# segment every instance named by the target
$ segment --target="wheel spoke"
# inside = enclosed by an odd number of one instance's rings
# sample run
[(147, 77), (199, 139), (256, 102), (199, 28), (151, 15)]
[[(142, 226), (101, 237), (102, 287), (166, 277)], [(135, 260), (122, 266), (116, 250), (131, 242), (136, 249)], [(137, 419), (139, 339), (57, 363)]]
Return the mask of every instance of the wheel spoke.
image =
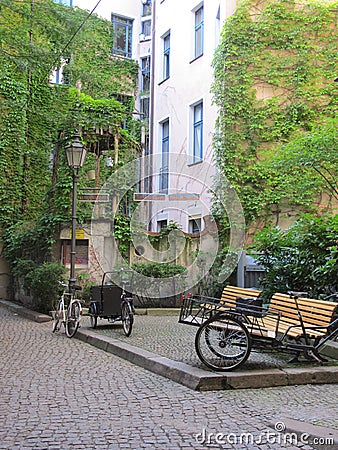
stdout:
[(232, 370), (241, 366), (247, 359), (251, 350), (250, 336), (245, 326), (240, 321), (230, 316), (223, 315), (213, 317), (207, 321), (198, 329), (195, 340), (195, 345), (196, 351), (201, 361), (211, 369), (219, 371), (225, 371)]

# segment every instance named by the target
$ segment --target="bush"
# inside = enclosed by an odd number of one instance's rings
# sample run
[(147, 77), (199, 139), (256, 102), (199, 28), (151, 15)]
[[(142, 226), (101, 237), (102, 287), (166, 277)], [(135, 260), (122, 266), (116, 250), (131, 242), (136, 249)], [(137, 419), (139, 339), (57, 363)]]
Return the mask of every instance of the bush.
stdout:
[(306, 215), (285, 231), (278, 228), (265, 229), (256, 236), (254, 249), (260, 253), (257, 259), (266, 271), (264, 278), (260, 281), (263, 287), (272, 293), (277, 291), (286, 293), (288, 290), (303, 291), (309, 292), (310, 297), (323, 297), (338, 289), (338, 215), (331, 217), (314, 217), (310, 215)]
[(63, 289), (58, 282), (63, 280), (66, 271), (65, 267), (58, 263), (54, 262), (46, 262), (40, 265), (30, 260), (20, 259), (17, 262), (13, 268), (13, 274), (16, 278), (18, 283), (22, 283), (24, 289), (27, 295), (32, 296), (32, 307), (38, 311), (44, 313), (48, 313), (55, 305)]

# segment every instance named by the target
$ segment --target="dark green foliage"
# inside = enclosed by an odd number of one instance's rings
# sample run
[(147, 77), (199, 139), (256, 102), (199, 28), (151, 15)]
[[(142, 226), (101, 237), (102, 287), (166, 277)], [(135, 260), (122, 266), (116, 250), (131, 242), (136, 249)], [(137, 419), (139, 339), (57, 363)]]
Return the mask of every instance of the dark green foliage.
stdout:
[[(2, 0), (0, 7), (1, 48), (0, 57), (0, 162), (1, 166), (0, 181), (0, 232), (20, 220), (34, 220), (48, 209), (50, 213), (63, 214), (67, 212), (71, 183), (69, 169), (63, 162), (64, 147), (76, 128), (81, 126), (88, 145), (98, 139), (96, 130), (109, 125), (119, 131), (127, 110), (132, 111), (133, 93), (136, 86), (137, 65), (134, 61), (111, 57), (111, 23), (94, 15), (88, 18), (88, 12), (75, 8), (65, 7), (50, 0), (41, 0), (37, 2)], [(70, 63), (64, 68), (68, 84), (63, 86), (50, 86), (48, 82), (52, 70), (60, 66), (62, 60), (67, 58)], [(127, 108), (111, 96), (121, 93), (130, 92), (130, 103)], [(78, 92), (75, 87), (78, 80), (82, 81), (82, 93)], [(125, 131), (129, 147), (131, 138)]]
[[(76, 129), (81, 128), (84, 143), (88, 151), (85, 165), (79, 179), (79, 188), (92, 187), (85, 177), (86, 171), (95, 168), (100, 147), (113, 154), (114, 148), (102, 134), (102, 130), (112, 129), (112, 133), (124, 137), (119, 154), (119, 163), (123, 161), (125, 154), (132, 158), (131, 148), (136, 148), (135, 140), (127, 130), (121, 130), (124, 119), (130, 126), (132, 119), (130, 113), (133, 109), (133, 94), (136, 84), (138, 66), (134, 61), (111, 57), (111, 23), (78, 8), (71, 8), (55, 3), (51, 0), (23, 1), (2, 0), (0, 6), (0, 130), (0, 235), (4, 241), (4, 253), (17, 277), (23, 278), (25, 287), (32, 293), (37, 307), (45, 310), (49, 307), (51, 291), (57, 292), (53, 277), (59, 278), (61, 269), (52, 260), (51, 249), (60, 229), (71, 217), (70, 213), (72, 182), (70, 170), (67, 166), (64, 149)], [(50, 75), (66, 58), (70, 63), (63, 68), (67, 84), (55, 86), (49, 84)], [(83, 221), (91, 217), (92, 205), (87, 203), (78, 204), (78, 218)], [(101, 186), (112, 173), (102, 164), (97, 188)], [(32, 271), (28, 278), (21, 273), (26, 266), (27, 259), (33, 261), (31, 265)], [(128, 105), (117, 100), (120, 94), (129, 93)], [(82, 92), (75, 88), (79, 79), (82, 84)]]
[(33, 302), (33, 308), (43, 313), (49, 313), (57, 304), (59, 296), (63, 289), (59, 282), (63, 280), (66, 271), (65, 267), (58, 263), (54, 262), (46, 262), (42, 264), (37, 264), (31, 260), (21, 260), (17, 262), (13, 273), (25, 290), (26, 295), (31, 295)]
[(135, 271), (147, 277), (158, 278), (168, 278), (184, 273), (186, 270), (186, 268), (182, 266), (168, 263), (135, 263), (132, 267)]
[(261, 255), (257, 258), (266, 271), (266, 275), (262, 281), (262, 285), (270, 292), (286, 292), (290, 290), (309, 292), (310, 296), (315, 298), (327, 295), (338, 289), (338, 216), (322, 218), (306, 215), (285, 231), (278, 228), (268, 228), (259, 233), (256, 238), (256, 243), (254, 247)]

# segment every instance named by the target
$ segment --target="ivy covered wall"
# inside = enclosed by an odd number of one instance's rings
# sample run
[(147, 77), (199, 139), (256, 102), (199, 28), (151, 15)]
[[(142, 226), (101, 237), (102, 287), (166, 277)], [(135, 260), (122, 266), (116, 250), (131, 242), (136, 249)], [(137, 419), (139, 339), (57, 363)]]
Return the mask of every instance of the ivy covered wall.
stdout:
[[(101, 164), (101, 185), (109, 174), (103, 162), (98, 159), (101, 147), (114, 154), (117, 140), (119, 144), (119, 162), (132, 157), (130, 148), (136, 148), (139, 127), (133, 123), (131, 114), (138, 70), (137, 64), (131, 60), (111, 57), (112, 31), (111, 23), (80, 9), (67, 7), (48, 0), (24, 0), (20, 1), (2, 0), (0, 7), (0, 168), (0, 233), (5, 243), (4, 252), (11, 263), (21, 258), (46, 259), (58, 226), (70, 219), (71, 189), (72, 185), (70, 171), (65, 160), (64, 147), (76, 129), (80, 127), (85, 144), (89, 152), (79, 182), (80, 187), (89, 186), (85, 170), (98, 168)], [(69, 62), (64, 68), (65, 85), (50, 85), (49, 81), (52, 70), (59, 67), (63, 59)], [(89, 214), (90, 205), (80, 204), (79, 214), (82, 218)], [(76, 88), (81, 80), (81, 91)]]
[(337, 84), (333, 79), (338, 75), (337, 60), (337, 19), (338, 3), (333, 1), (253, 0), (242, 0), (234, 15), (227, 20), (214, 61), (215, 80), (213, 91), (219, 114), (215, 144), (215, 153), (218, 166), (236, 189), (242, 202), (248, 223), (252, 223), (286, 207), (291, 211), (310, 211), (318, 207), (319, 193), (325, 193), (327, 205), (331, 208), (338, 199), (337, 169), (338, 165), (337, 146)]

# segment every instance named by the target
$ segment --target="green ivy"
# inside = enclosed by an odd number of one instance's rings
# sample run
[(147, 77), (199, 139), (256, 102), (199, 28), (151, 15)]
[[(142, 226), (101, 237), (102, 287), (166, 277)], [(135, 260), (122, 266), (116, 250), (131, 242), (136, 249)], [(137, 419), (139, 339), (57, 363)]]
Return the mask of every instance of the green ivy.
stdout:
[[(243, 0), (233, 15), (226, 21), (214, 60), (215, 81), (212, 89), (219, 112), (215, 142), (216, 161), (220, 170), (228, 179), (239, 194), (248, 223), (260, 216), (269, 215), (272, 207), (277, 208), (286, 202), (295, 209), (304, 210), (310, 209), (319, 192), (327, 188), (322, 177), (314, 172), (310, 166), (303, 166), (299, 175), (304, 181), (301, 188), (294, 189), (297, 172), (284, 169), (283, 165), (269, 164), (277, 153), (283, 153), (283, 145), (291, 142), (308, 132), (314, 132), (319, 124), (323, 124), (336, 115), (337, 105), (336, 85), (333, 80), (337, 73), (336, 11), (338, 6), (336, 1), (320, 2), (307, 1), (301, 3), (291, 0), (274, 0), (267, 2)], [(332, 173), (334, 178), (337, 173), (337, 165)], [(263, 90), (263, 98), (257, 95)], [(326, 165), (325, 169), (333, 170)]]

